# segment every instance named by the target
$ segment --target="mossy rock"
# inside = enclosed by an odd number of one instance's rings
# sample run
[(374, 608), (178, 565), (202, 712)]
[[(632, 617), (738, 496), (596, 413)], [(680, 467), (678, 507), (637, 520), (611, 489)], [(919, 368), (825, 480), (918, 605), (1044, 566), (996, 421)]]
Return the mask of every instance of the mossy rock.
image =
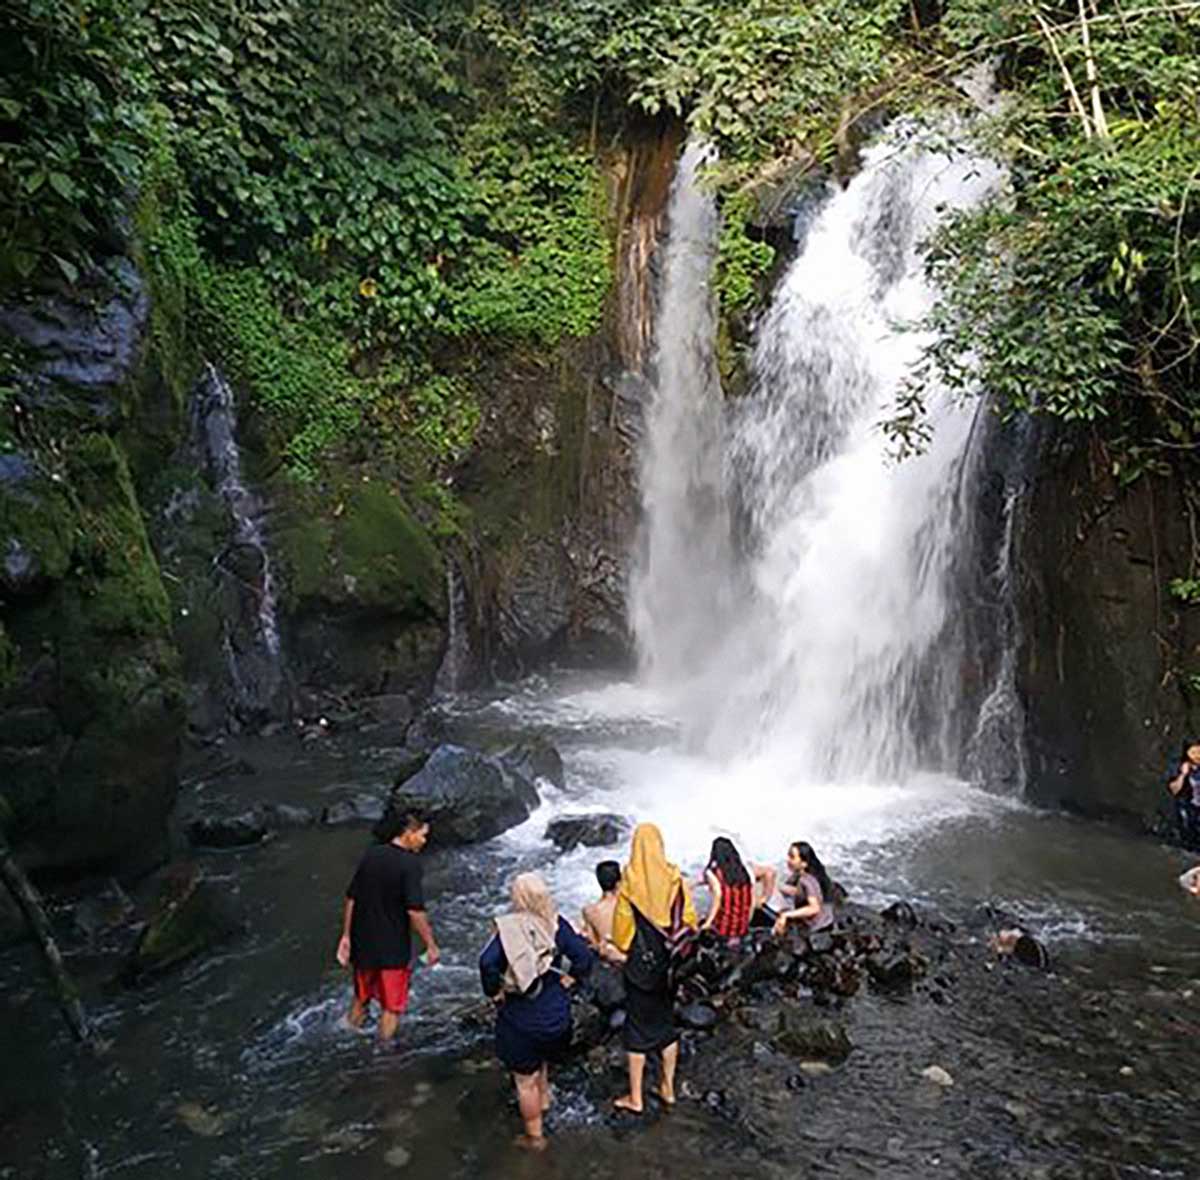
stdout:
[(10, 598), (19, 600), (37, 596), (66, 574), (71, 562), (78, 516), (62, 478), (55, 479), (29, 457), (18, 454), (3, 456), (3, 469), (0, 473), (0, 591)]
[(169, 626), (168, 601), (157, 562), (151, 549), (125, 457), (108, 435), (88, 435), (70, 452), (68, 467), (71, 484), (78, 502), (81, 521), (77, 552), (83, 579), (82, 589), (86, 600), (87, 627), (101, 632), (159, 636), (167, 633)]
[(365, 480), (320, 497), (314, 490), (299, 495), (279, 536), (280, 555), (285, 566), (288, 598), (295, 607), (314, 600), (336, 606), (357, 607), (416, 618), (440, 617), (444, 610), (444, 575), (439, 551), (402, 497), (383, 481)]

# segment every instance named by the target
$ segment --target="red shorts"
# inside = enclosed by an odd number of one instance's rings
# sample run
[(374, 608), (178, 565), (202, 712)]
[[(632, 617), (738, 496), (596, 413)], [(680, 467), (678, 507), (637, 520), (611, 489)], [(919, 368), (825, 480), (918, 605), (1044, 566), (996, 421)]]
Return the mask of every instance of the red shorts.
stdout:
[(411, 972), (411, 967), (357, 970), (354, 973), (355, 998), (363, 1005), (374, 998), (386, 1012), (403, 1013), (407, 1007)]

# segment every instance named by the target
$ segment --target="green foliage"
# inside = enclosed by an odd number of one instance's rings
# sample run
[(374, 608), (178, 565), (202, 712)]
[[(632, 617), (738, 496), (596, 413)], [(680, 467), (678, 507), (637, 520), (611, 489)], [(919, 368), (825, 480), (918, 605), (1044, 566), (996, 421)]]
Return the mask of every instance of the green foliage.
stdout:
[(19, 0), (0, 11), (0, 286), (9, 286), (49, 271), (73, 283), (90, 260), (101, 235), (117, 221), (126, 195), (137, 179), (148, 128), (145, 104), (150, 79), (139, 36), (144, 26), (142, 5), (126, 0)]
[(754, 211), (754, 199), (749, 194), (739, 193), (725, 200), (722, 206), (722, 219), (716, 266), (716, 288), (721, 309), (727, 314), (747, 309), (754, 302), (758, 281), (770, 270), (775, 258), (775, 250), (770, 244), (752, 236), (750, 221)]
[(470, 128), (464, 143), (468, 165), (475, 177), (475, 211), (482, 232), (473, 237), (456, 279), (457, 290), (453, 300), (453, 331), (531, 338), (550, 346), (564, 336), (583, 337), (598, 327), (610, 280), (610, 241), (604, 221), (604, 194), (596, 163), (586, 152), (572, 148), (562, 135), (530, 133), (508, 118), (485, 116)]
[[(959, 391), (988, 390), (1008, 412), (1035, 412), (1101, 427), (1114, 454), (1114, 473), (1123, 481), (1160, 466), (1165, 453), (1188, 451), (1200, 436), (1200, 398), (1195, 394), (1200, 337), (1194, 312), (1200, 297), (1200, 197), (1195, 145), (1200, 139), (1200, 10), (1172, 12), (1146, 2), (1122, 8), (1121, 18), (1090, 19), (1088, 32), (1098, 79), (1094, 95), (1089, 88), (1083, 30), (1076, 5), (1041, 10), (1054, 31), (1052, 45), (1029, 6), (963, 0), (948, 6), (943, 26), (952, 63), (1001, 51), (1007, 100), (983, 130), (984, 145), (1011, 161), (1012, 197), (955, 219), (936, 238), (930, 264), (943, 296), (926, 324), (938, 334), (915, 386), (908, 390), (890, 429), (903, 438), (919, 422), (920, 384), (935, 375)], [(1077, 102), (1064, 80), (1064, 68), (1071, 74)]]
[(1187, 605), (1200, 605), (1200, 579), (1194, 578), (1180, 578), (1176, 577), (1168, 585), (1168, 590), (1175, 599)]

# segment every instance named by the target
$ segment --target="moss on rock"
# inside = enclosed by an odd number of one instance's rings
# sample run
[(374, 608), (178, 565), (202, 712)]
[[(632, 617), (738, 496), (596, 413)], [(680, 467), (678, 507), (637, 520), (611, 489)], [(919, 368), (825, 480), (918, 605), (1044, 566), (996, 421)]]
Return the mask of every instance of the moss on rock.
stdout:
[(300, 489), (279, 534), (280, 555), (284, 566), (288, 600), (303, 610), (303, 604), (318, 601), (337, 606), (355, 607), (415, 618), (440, 617), (444, 610), (442, 561), (436, 546), (401, 496), (383, 481), (364, 479), (324, 495), (313, 489)]
[(168, 601), (156, 559), (152, 551), (124, 455), (108, 435), (89, 435), (72, 451), (68, 464), (72, 488), (78, 503), (80, 526), (78, 553), (86, 625), (97, 632), (142, 636), (166, 636), (169, 625)]

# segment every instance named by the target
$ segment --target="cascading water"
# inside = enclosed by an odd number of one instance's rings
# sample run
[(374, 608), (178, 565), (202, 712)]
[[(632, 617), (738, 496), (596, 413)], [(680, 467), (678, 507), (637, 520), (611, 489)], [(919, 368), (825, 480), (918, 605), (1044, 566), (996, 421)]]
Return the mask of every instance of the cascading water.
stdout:
[(456, 562), (448, 561), (446, 567), (447, 635), (446, 649), (435, 678), (435, 694), (442, 695), (453, 693), (461, 687), (470, 660), (469, 639), (467, 628), (467, 599), (465, 582)]
[(699, 174), (712, 155), (705, 145), (693, 142), (684, 152), (672, 187), (668, 213), (668, 236), (653, 366), (654, 382), (640, 464), (641, 497), (644, 511), (642, 546), (632, 582), (631, 615), (645, 676), (652, 682), (669, 687), (705, 674), (708, 663), (709, 641), (731, 609), (733, 566), (728, 503), (723, 476), (724, 451), (722, 399), (714, 352), (716, 325), (710, 281), (715, 259), (718, 219), (714, 200), (700, 187)]
[(195, 431), (205, 455), (213, 485), (230, 516), (231, 542), (214, 559), (214, 566), (227, 587), (227, 600), (236, 604), (236, 609), (223, 611), (223, 643), (233, 695), (232, 711), (239, 720), (254, 721), (278, 714), (286, 709), (286, 687), (277, 614), (277, 600), (270, 556), (263, 529), (263, 504), (244, 481), (236, 433), (237, 417), (233, 390), (219, 370), (210, 363), (194, 397)]
[[(707, 285), (716, 229), (712, 203), (696, 190), (695, 168), (704, 151), (692, 146), (681, 164), (671, 207), (671, 235), (659, 327), (657, 394), (649, 416), (643, 466), (644, 554), (633, 589), (635, 629), (651, 679), (662, 687), (693, 741), (721, 761), (766, 755), (774, 773), (814, 780), (902, 780), (920, 768), (956, 769), (959, 700), (954, 688), (955, 604), (951, 579), (970, 518), (960, 510), (969, 479), (972, 412), (935, 387), (925, 391), (934, 437), (927, 454), (900, 464), (889, 463), (879, 426), (926, 340), (909, 325), (930, 308), (934, 295), (923, 274), (921, 244), (947, 210), (973, 206), (998, 190), (1003, 172), (978, 158), (942, 154), (898, 130), (865, 154), (862, 171), (843, 192), (831, 188), (757, 333), (751, 393), (722, 420), (711, 362), (712, 325)], [(738, 551), (728, 543), (729, 500), (737, 504)]]

